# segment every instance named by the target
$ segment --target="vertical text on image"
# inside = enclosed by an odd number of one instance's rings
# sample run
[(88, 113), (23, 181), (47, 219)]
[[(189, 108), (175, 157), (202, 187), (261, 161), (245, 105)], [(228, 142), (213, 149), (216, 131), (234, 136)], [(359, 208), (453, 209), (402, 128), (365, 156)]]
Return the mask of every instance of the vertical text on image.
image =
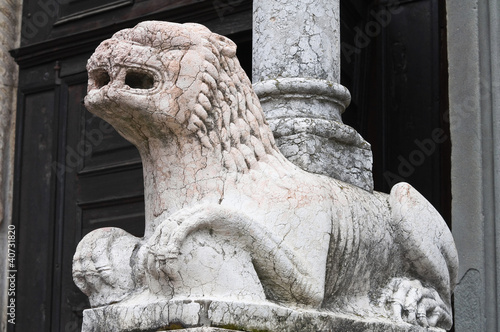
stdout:
[(17, 272), (16, 267), (16, 230), (14, 225), (8, 225), (7, 242), (8, 250), (7, 255), (8, 277), (8, 294), (7, 315), (8, 323), (14, 325), (16, 317), (16, 276)]

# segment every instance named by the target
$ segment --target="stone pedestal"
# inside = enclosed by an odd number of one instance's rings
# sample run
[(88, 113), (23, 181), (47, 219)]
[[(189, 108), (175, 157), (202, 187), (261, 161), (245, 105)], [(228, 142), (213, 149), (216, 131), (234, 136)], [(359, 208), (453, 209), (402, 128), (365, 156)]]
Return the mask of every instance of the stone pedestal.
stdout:
[[(219, 332), (232, 331), (236, 331), (234, 330), (227, 329), (212, 327), (195, 327), (197, 328), (178, 329), (178, 331), (195, 332)], [(160, 331), (169, 331), (167, 330), (157, 330)]]
[(369, 191), (373, 191), (373, 182), (371, 170), (372, 156), (370, 145), (352, 128), (342, 123), (341, 115), (350, 102), (350, 95), (347, 89), (340, 84), (340, 39), (339, 2), (324, 0), (311, 2), (258, 0), (254, 2), (253, 67), (253, 76), (254, 88), (259, 97), (267, 119), (272, 129), (279, 148), (288, 159), (303, 169), (315, 173), (327, 175), (355, 185)]
[[(178, 330), (178, 331), (195, 332), (219, 332), (232, 331), (236, 331), (234, 330), (227, 329), (212, 327), (199, 327), (195, 328), (179, 329)], [(158, 330), (161, 331), (169, 331), (167, 330)]]
[(186, 299), (165, 301), (130, 306), (124, 305), (116, 305), (91, 309), (84, 311), (83, 332), (128, 331), (163, 331), (176, 330), (190, 332), (258, 331), (278, 332), (347, 332), (405, 332), (444, 331), (436, 328), (425, 328), (404, 323), (390, 322), (382, 315), (362, 318), (351, 315), (314, 310), (300, 309), (293, 309), (275, 304), (247, 303), (229, 302), (205, 299), (191, 300)]

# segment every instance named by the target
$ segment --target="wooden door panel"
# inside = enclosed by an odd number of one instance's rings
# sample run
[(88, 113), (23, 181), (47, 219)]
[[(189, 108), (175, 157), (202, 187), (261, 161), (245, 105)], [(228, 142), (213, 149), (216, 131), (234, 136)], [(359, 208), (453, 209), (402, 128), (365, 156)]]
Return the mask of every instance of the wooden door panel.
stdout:
[(17, 289), (17, 307), (22, 309), (24, 313), (30, 313), (16, 320), (16, 330), (21, 331), (27, 331), (48, 330), (50, 326), (50, 313), (52, 286), (45, 281), (50, 280), (53, 270), (54, 211), (53, 206), (54, 200), (53, 196), (55, 183), (54, 174), (51, 166), (54, 160), (54, 151), (56, 140), (54, 134), (57, 129), (55, 114), (55, 94), (53, 90), (48, 90), (24, 95), (22, 101), (23, 106), (18, 121), (23, 121), (24, 129), (19, 138), (22, 142), (20, 148), (23, 152), (23, 157), (19, 180), (19, 188), (18, 215), (19, 221), (16, 228), (18, 236), (17, 253), (18, 260)]
[(144, 199), (136, 199), (124, 200), (117, 202), (110, 202), (103, 204), (90, 204), (82, 206), (82, 235), (86, 235), (91, 231), (98, 228), (107, 227), (117, 227), (125, 230), (133, 235), (141, 238), (144, 234)]
[(110, 168), (124, 166), (132, 167), (134, 165), (140, 167), (141, 161), (140, 156), (137, 149), (114, 130), (111, 125), (87, 111), (82, 112), (84, 128), (82, 140), (80, 141), (85, 142), (83, 167), (80, 174), (102, 171)]
[(143, 196), (143, 185), (142, 168), (123, 169), (108, 168), (110, 169), (103, 169), (90, 175), (78, 176), (78, 193), (76, 203), (80, 205), (97, 204), (104, 204), (121, 200), (125, 200)]
[(344, 122), (354, 127), (372, 145), (373, 157), (373, 172), (375, 191), (389, 192), (395, 183), (403, 181), (410, 183), (433, 204), (449, 223), (450, 219), (450, 189), (449, 166), (450, 144), (447, 124), (444, 116), (448, 98), (441, 85), (446, 81), (446, 64), (440, 64), (440, 20), (443, 16), (440, 7), (445, 2), (440, 0), (411, 0), (400, 2), (390, 0), (374, 1), (368, 5), (361, 0), (341, 1), (342, 41), (342, 82), (352, 93), (352, 103), (343, 115)]
[(62, 231), (64, 240), (58, 251), (62, 252), (62, 271), (60, 279), (61, 291), (61, 302), (54, 305), (53, 312), (61, 311), (59, 315), (54, 315), (54, 330), (78, 331), (81, 327), (82, 310), (89, 307), (87, 298), (78, 289), (71, 278), (72, 258), (80, 239), (92, 230), (103, 227), (119, 227), (141, 237), (144, 232), (144, 208), (142, 166), (138, 152), (129, 142), (125, 140), (105, 121), (90, 114), (85, 108), (82, 101), (86, 93), (87, 75), (83, 73), (65, 77), (61, 83), (62, 94), (66, 96), (66, 124), (64, 154), (63, 159), (66, 163), (64, 177), (59, 179), (64, 181), (64, 227)]
[(102, 13), (122, 7), (133, 4), (135, 0), (70, 0), (65, 3), (61, 4), (59, 13), (59, 17), (55, 24), (56, 25), (80, 19), (84, 17), (90, 16)]

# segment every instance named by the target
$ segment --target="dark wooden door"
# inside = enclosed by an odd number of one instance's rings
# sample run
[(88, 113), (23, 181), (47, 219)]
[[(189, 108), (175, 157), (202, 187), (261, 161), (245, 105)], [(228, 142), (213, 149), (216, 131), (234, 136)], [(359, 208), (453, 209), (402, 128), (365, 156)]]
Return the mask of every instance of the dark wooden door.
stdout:
[(46, 78), (47, 85), (22, 87), (20, 96), (18, 140), (18, 152), (16, 184), (18, 196), (16, 203), (16, 219), (19, 233), (18, 254), (17, 304), (20, 316), (15, 327), (17, 331), (74, 331), (78, 329), (82, 309), (89, 306), (86, 298), (71, 281), (71, 260), (77, 244), (84, 235), (93, 229), (105, 226), (114, 226), (122, 228), (137, 236), (143, 236), (144, 213), (142, 167), (137, 150), (114, 131), (107, 123), (93, 116), (85, 110), (82, 101), (85, 95), (87, 78), (82, 65), (78, 73), (61, 77), (61, 68), (67, 63), (63, 62), (32, 69), (31, 74)]
[[(248, 0), (225, 0), (203, 1), (195, 0), (45, 1), (24, 1), (22, 47), (12, 52), (20, 66), (16, 149), (14, 222), (18, 231), (17, 325), (9, 325), (10, 331), (80, 331), (82, 309), (89, 307), (87, 299), (75, 286), (71, 277), (71, 261), (77, 244), (84, 235), (94, 229), (107, 226), (120, 227), (140, 237), (144, 230), (144, 207), (141, 163), (136, 149), (123, 139), (105, 122), (86, 111), (82, 103), (86, 90), (86, 62), (98, 43), (117, 31), (147, 19), (155, 19), (181, 22), (192, 21), (204, 24), (214, 31), (228, 36), (237, 42), (239, 59), (247, 73), (251, 73), (251, 31), (252, 3)], [(347, 60), (348, 53), (343, 52), (342, 83), (350, 89), (353, 96), (352, 106), (345, 113), (345, 122), (352, 125), (372, 144), (375, 157), (375, 181), (377, 189), (387, 191), (388, 185), (384, 179), (384, 171), (398, 172), (398, 155), (407, 156), (415, 149), (414, 138), (425, 140), (438, 125), (443, 105), (440, 98), (439, 53), (439, 9), (435, 0), (402, 2), (403, 11), (370, 40), (369, 45), (362, 47)], [(450, 158), (442, 143), (408, 179), (443, 211), (447, 208), (437, 200), (447, 188), (442, 159)], [(364, 29), (374, 19), (371, 11), (386, 7), (378, 1), (342, 0), (341, 5), (342, 41), (355, 46), (356, 27)]]
[(403, 181), (410, 183), (433, 204), (449, 224), (451, 220), (450, 140), (449, 136), (447, 82), (445, 0), (381, 0), (368, 2), (358, 1), (341, 1), (342, 33), (342, 82), (351, 91), (352, 103), (343, 116), (344, 122), (354, 127), (371, 144), (374, 158), (373, 169), (375, 189), (387, 193), (395, 183)]

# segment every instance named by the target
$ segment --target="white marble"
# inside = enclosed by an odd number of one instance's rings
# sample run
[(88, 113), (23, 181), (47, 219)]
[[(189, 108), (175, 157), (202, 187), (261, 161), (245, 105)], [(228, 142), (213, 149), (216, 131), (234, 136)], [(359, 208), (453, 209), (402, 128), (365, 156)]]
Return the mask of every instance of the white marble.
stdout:
[(373, 191), (372, 162), (371, 146), (352, 128), (342, 123), (341, 114), (345, 111), (351, 100), (349, 91), (340, 84), (340, 38), (339, 1), (323, 0), (307, 1), (285, 0), (254, 0), (253, 5), (254, 10), (253, 29), (253, 78), (254, 88), (259, 98), (267, 120), (273, 131), (278, 148), (292, 163), (309, 172), (326, 175), (355, 185), (369, 191)]
[(253, 40), (254, 50), (253, 57), (254, 63), (252, 77), (254, 82), (258, 82), (276, 79), (277, 77), (286, 78), (310, 78), (339, 83), (340, 79), (340, 18), (339, 1), (321, 0), (290, 1), (286, 0), (254, 0), (254, 17)]
[[(315, 330), (318, 326), (339, 328), (337, 316), (361, 323), (356, 331), (370, 330), (366, 323), (375, 318), (386, 326), (435, 326), (447, 329), (451, 326), (450, 296), (456, 279), (457, 257), (452, 236), (440, 215), (414, 188), (404, 183), (396, 185), (389, 195), (368, 191), (333, 178), (304, 171), (286, 159), (278, 149), (250, 81), (238, 63), (235, 43), (199, 25), (149, 21), (119, 32), (99, 46), (88, 62), (89, 82), (85, 105), (90, 111), (106, 120), (139, 149), (144, 167), (146, 230), (144, 238), (138, 239), (118, 229), (99, 229), (87, 235), (79, 244), (74, 259), (74, 280), (89, 297), (93, 308), (84, 312), (84, 331), (149, 330), (176, 324), (185, 327), (237, 325), (241, 328), (281, 331)], [(285, 316), (293, 313), (293, 320), (278, 319), (281, 311)], [(346, 139), (356, 139), (356, 135), (346, 134)]]

